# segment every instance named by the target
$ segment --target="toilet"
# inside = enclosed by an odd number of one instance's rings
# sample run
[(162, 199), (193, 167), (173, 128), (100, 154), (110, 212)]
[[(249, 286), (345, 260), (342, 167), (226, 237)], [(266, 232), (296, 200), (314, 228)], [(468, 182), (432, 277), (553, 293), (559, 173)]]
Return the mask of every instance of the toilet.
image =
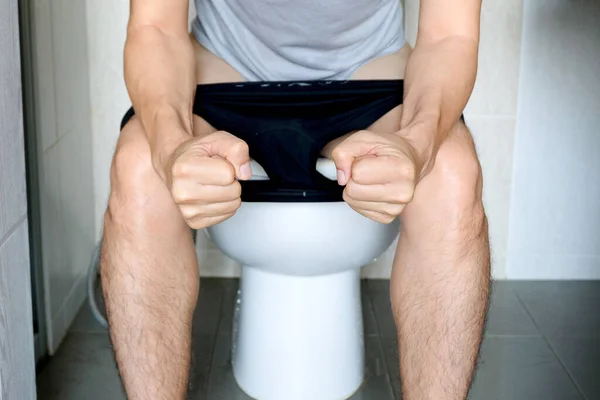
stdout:
[[(364, 345), (360, 287), (360, 268), (371, 262), (389, 247), (399, 233), (399, 220), (389, 224), (377, 223), (357, 213), (342, 201), (304, 201), (301, 193), (294, 198), (281, 201), (244, 201), (234, 217), (207, 229), (207, 233), (222, 252), (243, 265), (233, 324), (232, 363), (235, 378), (240, 388), (251, 397), (258, 400), (340, 400), (349, 398), (362, 385), (364, 374)], [(336, 167), (330, 159), (318, 159), (316, 170), (330, 180), (336, 180)], [(261, 166), (252, 160), (253, 180), (267, 181), (268, 177)]]

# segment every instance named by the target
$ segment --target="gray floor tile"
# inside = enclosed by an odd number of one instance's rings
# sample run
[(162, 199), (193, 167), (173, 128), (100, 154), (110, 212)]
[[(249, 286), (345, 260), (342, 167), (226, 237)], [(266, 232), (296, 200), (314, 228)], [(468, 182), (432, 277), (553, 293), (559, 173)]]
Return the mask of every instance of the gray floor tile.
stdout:
[(513, 289), (512, 283), (508, 282), (496, 281), (493, 286), (488, 316), (486, 333), (489, 335), (541, 335), (533, 321), (523, 306)]
[(231, 364), (231, 343), (232, 339), (230, 335), (223, 334), (218, 336), (215, 347), (212, 366), (208, 384), (207, 397), (208, 400), (252, 400), (252, 398), (246, 395), (238, 386), (233, 375)]
[[(71, 332), (94, 333), (100, 333), (108, 331), (93, 317), (88, 300), (87, 298), (81, 307), (70, 329)], [(104, 301), (99, 283), (96, 292), (96, 297), (97, 305), (101, 313), (105, 318), (105, 310)]]
[(375, 316), (374, 310), (369, 292), (366, 281), (363, 280), (361, 283), (361, 290), (362, 310), (364, 331), (366, 335), (378, 335), (379, 331), (378, 332), (377, 322)]
[(222, 279), (223, 295), (223, 301), (221, 305), (221, 317), (218, 329), (219, 334), (232, 334), (232, 325), (235, 306), (235, 303), (237, 299), (237, 293), (239, 286), (239, 281), (236, 279)]
[(372, 336), (368, 336), (365, 341), (365, 379), (361, 387), (349, 400), (394, 400), (394, 396), (391, 385), (385, 357), (379, 338)]
[(583, 396), (579, 392), (543, 338), (539, 337), (487, 337), (484, 341), (481, 360), (469, 400), (584, 400)]
[(581, 339), (562, 338), (549, 341), (551, 346), (575, 382), (588, 400), (600, 399), (600, 339), (595, 338), (591, 339)]
[(57, 354), (39, 376), (37, 381), (38, 399), (43, 400), (117, 400), (125, 398), (115, 364), (110, 342), (107, 334), (92, 334), (72, 333), (68, 335)]
[(89, 306), (87, 298), (78, 313), (70, 329), (71, 332), (86, 333), (102, 333), (107, 332), (107, 329), (102, 326), (99, 322), (95, 320)]
[(600, 293), (600, 281), (587, 281), (585, 282), (515, 282), (514, 287), (517, 294), (521, 299), (542, 333), (548, 338), (569, 337), (591, 337), (600, 338)]
[(385, 356), (389, 375), (394, 395), (396, 399), (401, 399), (401, 387), (399, 366), (398, 343), (396, 338), (382, 338), (382, 343), (383, 349)]
[[(193, 325), (197, 333), (213, 335), (216, 333), (219, 322), (221, 311), (221, 305), (224, 295), (231, 285), (227, 283), (228, 280), (212, 278), (203, 278), (201, 284)], [(91, 333), (106, 332), (106, 329), (99, 324), (94, 318), (89, 305), (88, 300), (86, 300), (75, 319), (70, 329), (71, 332)], [(101, 312), (104, 313), (104, 305), (100, 287), (96, 292), (96, 298)]]
[[(600, 313), (597, 306), (600, 301), (600, 282), (496, 282), (489, 312), (487, 332), (477, 377), (469, 400), (559, 400), (583, 399), (571, 377), (590, 400), (600, 398)], [(68, 336), (58, 353), (38, 376), (38, 396), (41, 400), (102, 399), (124, 399), (109, 340), (104, 330), (93, 318), (86, 302), (79, 312)], [(238, 279), (219, 279), (203, 278), (194, 321), (193, 361), (190, 380), (190, 400), (252, 400), (238, 388), (232, 373), (230, 357), (232, 321), (238, 283)], [(353, 400), (388, 400), (400, 398), (396, 332), (389, 299), (389, 280), (362, 282), (362, 299), (367, 351), (367, 379)], [(549, 337), (553, 352), (542, 337), (535, 337), (542, 333)]]
[[(230, 355), (231, 343), (231, 335), (221, 335), (217, 340), (213, 361), (213, 365), (209, 380), (207, 400), (252, 400), (238, 387), (233, 374)], [(366, 338), (366, 360), (365, 381), (358, 392), (351, 397), (351, 400), (393, 400), (394, 398), (390, 384), (384, 357), (378, 338), (374, 336), (370, 336)]]
[[(491, 335), (541, 335), (525, 309), (512, 289), (512, 283), (502, 282), (495, 282), (488, 316), (487, 333)], [(389, 284), (389, 280), (372, 280), (367, 282), (367, 291), (372, 300), (377, 323), (381, 336), (387, 338), (394, 338), (396, 335), (396, 329), (390, 303)]]
[(199, 295), (193, 321), (193, 330), (199, 334), (215, 335), (218, 329), (219, 323), (221, 316), (221, 308), (224, 296), (224, 292), (223, 287), (219, 280), (214, 278), (203, 278), (201, 281)]
[(209, 375), (212, 362), (216, 339), (216, 336), (212, 335), (200, 334), (194, 333), (193, 335), (189, 385), (188, 398), (191, 400), (205, 400), (208, 386)]
[(377, 324), (379, 330), (379, 334), (383, 337), (396, 337), (396, 329), (392, 312), (390, 301), (389, 284), (389, 280), (369, 280), (367, 283), (368, 293), (371, 299)]
[[(582, 399), (542, 338), (528, 337), (493, 337), (486, 338), (476, 381), (469, 399), (474, 400), (527, 400)], [(401, 399), (401, 395), (397, 341), (392, 338), (386, 338), (382, 341), (389, 373), (396, 399)], [(555, 378), (558, 391), (554, 393)], [(536, 387), (540, 385), (546, 387)]]

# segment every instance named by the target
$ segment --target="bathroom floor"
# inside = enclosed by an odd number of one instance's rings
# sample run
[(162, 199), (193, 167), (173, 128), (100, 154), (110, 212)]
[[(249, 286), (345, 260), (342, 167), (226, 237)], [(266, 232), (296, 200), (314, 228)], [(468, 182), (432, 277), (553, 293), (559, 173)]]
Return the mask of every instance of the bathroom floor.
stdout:
[[(587, 400), (600, 399), (600, 286), (600, 282), (497, 282), (494, 287), (485, 340), (477, 376), (469, 400)], [(86, 302), (80, 312), (58, 354), (49, 361), (38, 376), (38, 400), (116, 400), (125, 399), (118, 377), (107, 332), (93, 320)], [(190, 393), (190, 400), (251, 400), (236, 387), (229, 358), (233, 305), (238, 281), (231, 279), (204, 279), (194, 324), (193, 362)], [(393, 320), (389, 303), (389, 281), (363, 281), (363, 307), (366, 336), (366, 378), (361, 390), (350, 399), (357, 400), (387, 400), (400, 399), (398, 375), (397, 345)]]

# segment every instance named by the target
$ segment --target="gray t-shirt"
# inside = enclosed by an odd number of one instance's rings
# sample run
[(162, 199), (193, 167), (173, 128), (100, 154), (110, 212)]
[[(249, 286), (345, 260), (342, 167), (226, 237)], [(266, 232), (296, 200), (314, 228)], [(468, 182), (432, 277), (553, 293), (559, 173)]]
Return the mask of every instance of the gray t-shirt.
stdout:
[(199, 42), (209, 50), (226, 61), (249, 81), (306, 80), (322, 80), (347, 79), (360, 67), (372, 59), (398, 51), (405, 43), (403, 27), (403, 12), (400, 0), (194, 0), (198, 15), (192, 25), (192, 31)]

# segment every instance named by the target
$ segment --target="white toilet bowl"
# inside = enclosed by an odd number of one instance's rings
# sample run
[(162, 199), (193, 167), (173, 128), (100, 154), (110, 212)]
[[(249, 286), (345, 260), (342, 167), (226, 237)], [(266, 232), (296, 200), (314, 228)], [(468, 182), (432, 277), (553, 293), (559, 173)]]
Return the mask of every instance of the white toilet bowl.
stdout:
[[(232, 363), (237, 384), (250, 396), (259, 400), (339, 400), (349, 398), (363, 382), (364, 348), (360, 288), (360, 267), (369, 263), (387, 249), (398, 234), (398, 220), (388, 225), (377, 223), (360, 215), (343, 202), (304, 203), (244, 202), (233, 217), (208, 229), (209, 235), (223, 252), (243, 266), (234, 321)], [(331, 179), (335, 179), (335, 167), (330, 160), (320, 160), (318, 170)], [(261, 167), (253, 163), (254, 179), (266, 179)]]

